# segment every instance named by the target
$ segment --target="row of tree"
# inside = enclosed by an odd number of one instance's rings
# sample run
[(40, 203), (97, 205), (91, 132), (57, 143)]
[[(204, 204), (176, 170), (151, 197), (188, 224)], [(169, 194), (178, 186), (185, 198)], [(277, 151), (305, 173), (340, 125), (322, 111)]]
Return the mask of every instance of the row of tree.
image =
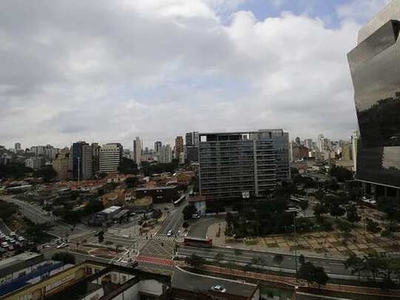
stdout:
[(397, 287), (393, 279), (395, 275), (400, 284), (400, 259), (397, 257), (390, 257), (383, 254), (371, 253), (362, 257), (356, 256), (355, 254), (351, 254), (347, 259), (344, 264), (346, 269), (350, 270), (352, 275), (357, 274), (359, 278), (363, 274), (372, 278), (375, 283), (377, 277), (382, 277), (383, 279), (382, 284), (381, 282), (383, 288), (387, 289)]

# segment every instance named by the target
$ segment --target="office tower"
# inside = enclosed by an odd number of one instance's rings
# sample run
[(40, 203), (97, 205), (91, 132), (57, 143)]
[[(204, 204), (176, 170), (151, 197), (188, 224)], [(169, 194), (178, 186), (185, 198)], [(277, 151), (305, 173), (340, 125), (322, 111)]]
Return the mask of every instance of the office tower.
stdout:
[(313, 140), (311, 139), (306, 139), (305, 141), (305, 145), (310, 151), (313, 150), (314, 150), (313, 147)]
[(117, 172), (123, 157), (123, 148), (121, 144), (119, 143), (109, 143), (104, 145), (103, 145), (100, 150), (100, 170), (98, 170), (102, 173)]
[(38, 170), (44, 167), (45, 163), (45, 160), (43, 156), (38, 156), (36, 157), (31, 157), (25, 160), (25, 167), (30, 168), (34, 170)]
[(93, 151), (92, 147), (88, 144), (86, 145), (82, 145), (82, 178), (83, 180), (90, 179), (93, 175)]
[[(279, 177), (288, 179), (290, 177), (289, 164), (289, 142), (287, 133), (280, 130), (261, 130), (252, 132), (210, 133), (199, 134), (200, 140), (199, 146), (200, 178), (200, 189), (201, 195), (205, 196), (208, 201), (232, 201), (253, 196), (260, 196), (267, 193), (276, 187), (277, 181), (277, 175), (279, 172)], [(283, 170), (277, 171), (278, 166)], [(276, 139), (276, 147), (274, 144), (274, 139)], [(280, 150), (275, 152), (275, 148)], [(286, 166), (281, 159), (285, 161)]]
[(89, 144), (84, 141), (80, 141), (73, 144), (70, 151), (70, 161), (72, 168), (72, 180), (81, 180), (90, 179), (93, 175), (93, 161), (92, 156), (93, 158), (92, 148)]
[(98, 143), (93, 143), (91, 144), (92, 150), (92, 168), (93, 174), (97, 174), (99, 172), (100, 164), (100, 150), (101, 148)]
[(322, 152), (324, 151), (324, 136), (321, 134), (318, 135), (317, 143), (319, 151)]
[(377, 198), (384, 196), (400, 198), (400, 70), (399, 66), (400, 56), (400, 42), (398, 38), (400, 29), (400, 8), (399, 1), (392, 1), (371, 21), (359, 31), (357, 46), (348, 54), (348, 58), (355, 92), (354, 97), (360, 133), (360, 138), (357, 144), (358, 148), (356, 170), (356, 178), (363, 182), (367, 193), (372, 193)]
[(58, 173), (56, 179), (62, 181), (70, 179), (69, 166), (69, 154), (70, 156), (69, 150), (62, 149), (58, 154), (57, 153), (52, 165), (54, 170)]
[(295, 141), (297, 145), (300, 145), (301, 143), (300, 137), (296, 137)]
[(133, 141), (133, 154), (134, 160), (138, 167), (138, 168), (140, 167), (142, 152), (142, 143), (139, 137), (135, 137), (137, 138)]
[(161, 148), (160, 153), (158, 158), (158, 162), (161, 163), (171, 163), (172, 161), (172, 149), (170, 145), (168, 143), (167, 145), (163, 145)]
[(154, 144), (154, 149), (155, 153), (158, 153), (156, 154), (160, 153), (160, 151), (162, 146), (162, 142), (160, 141), (156, 141)]
[(185, 150), (186, 160), (189, 162), (198, 162), (199, 148), (199, 133), (197, 132), (189, 132), (191, 133), (186, 133), (186, 141)]
[(21, 143), (17, 142), (16, 144), (15, 142), (14, 149), (17, 151), (21, 150)]
[[(256, 138), (265, 139), (270, 139), (273, 141), (274, 151), (276, 161), (276, 178), (278, 182), (287, 181), (291, 179), (290, 168), (289, 164), (290, 162), (290, 158), (289, 151), (290, 153), (289, 144), (289, 133), (285, 132), (281, 129), (274, 129), (272, 130), (259, 130), (256, 135)], [(308, 156), (308, 149), (304, 146), (300, 146), (305, 152), (304, 148), (307, 149), (305, 156)]]
[(183, 137), (181, 136), (177, 136), (175, 140), (175, 158), (179, 160), (180, 154), (184, 152), (184, 146)]

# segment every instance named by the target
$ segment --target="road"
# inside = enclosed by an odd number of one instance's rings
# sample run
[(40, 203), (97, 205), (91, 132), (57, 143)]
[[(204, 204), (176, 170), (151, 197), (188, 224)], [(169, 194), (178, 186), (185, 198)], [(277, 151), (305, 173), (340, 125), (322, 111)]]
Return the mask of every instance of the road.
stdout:
[(183, 218), (183, 214), (182, 212), (185, 207), (188, 203), (189, 199), (189, 190), (186, 194), (186, 198), (185, 199), (166, 219), (160, 227), (158, 234), (163, 235), (167, 234), (169, 230), (171, 230), (176, 234), (178, 230), (180, 230), (184, 221)]
[(221, 216), (217, 217), (206, 217), (198, 220), (194, 222), (190, 225), (188, 236), (202, 238), (206, 238), (207, 232), (209, 226), (215, 223), (222, 222), (225, 220), (225, 216)]
[[(263, 266), (274, 268), (281, 268), (282, 271), (287, 270), (293, 274), (296, 267), (294, 255), (282, 254), (284, 258), (280, 266), (276, 265), (273, 260), (276, 254), (249, 250), (241, 250), (235, 254), (235, 249), (218, 247), (206, 248), (200, 248), (180, 246), (178, 249), (177, 256), (184, 257), (192, 255), (194, 253), (204, 258), (213, 259), (236, 262), (243, 264), (247, 264), (251, 262), (253, 258), (263, 258)], [(327, 258), (306, 258), (306, 260), (311, 262), (318, 266), (322, 266), (328, 274), (334, 274), (347, 276), (351, 275), (350, 271), (346, 270), (342, 260), (335, 260)], [(298, 262), (298, 269), (300, 265)]]
[(16, 204), (20, 209), (21, 214), (36, 224), (50, 223), (54, 225), (52, 229), (48, 232), (54, 235), (61, 237), (65, 237), (65, 235), (79, 234), (92, 231), (83, 224), (78, 224), (73, 226), (64, 222), (58, 218), (51, 215), (40, 207), (31, 203), (17, 199), (12, 196), (6, 196), (2, 195), (0, 199), (8, 202)]

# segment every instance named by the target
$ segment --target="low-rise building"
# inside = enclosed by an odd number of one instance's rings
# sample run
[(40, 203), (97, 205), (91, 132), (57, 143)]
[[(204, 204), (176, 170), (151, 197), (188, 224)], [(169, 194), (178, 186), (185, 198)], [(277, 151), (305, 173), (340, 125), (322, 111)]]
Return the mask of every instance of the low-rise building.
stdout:
[(153, 201), (153, 203), (161, 203), (172, 202), (178, 199), (179, 197), (178, 190), (177, 186), (163, 186), (161, 187), (148, 187), (136, 188), (135, 190), (136, 194), (136, 198), (142, 198), (148, 196), (152, 197)]
[[(160, 300), (167, 299), (170, 292), (170, 284), (171, 280), (169, 276), (161, 275), (147, 272), (132, 268), (105, 264), (92, 261), (85, 261), (83, 263), (53, 275), (33, 285), (26, 287), (8, 295), (6, 299), (15, 300), (23, 299), (28, 300), (32, 299), (37, 300), (45, 299), (49, 300), (70, 299), (74, 299), (78, 300), (85, 299), (105, 299), (109, 300), (116, 299), (149, 299)], [(136, 267), (137, 264), (132, 266)]]

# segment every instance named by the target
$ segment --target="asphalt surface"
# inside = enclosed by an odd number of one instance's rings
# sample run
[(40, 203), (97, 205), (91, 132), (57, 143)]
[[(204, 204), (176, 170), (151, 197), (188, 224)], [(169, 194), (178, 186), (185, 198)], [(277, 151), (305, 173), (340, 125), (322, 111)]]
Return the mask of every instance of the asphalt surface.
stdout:
[[(263, 262), (262, 266), (269, 267), (275, 270), (280, 271), (278, 270), (287, 271), (293, 273), (296, 268), (295, 256), (293, 255), (282, 254), (283, 258), (282, 264), (279, 266), (273, 262), (275, 254), (258, 251), (246, 250), (240, 250), (240, 253), (235, 253), (235, 249), (218, 247), (206, 248), (200, 248), (179, 246), (177, 256), (182, 257), (190, 256), (194, 253), (204, 258), (222, 261), (229, 261), (237, 263), (246, 264), (251, 262), (253, 258), (262, 258)], [(322, 266), (328, 274), (334, 274), (347, 276), (351, 275), (350, 271), (346, 270), (342, 260), (334, 260), (327, 258), (306, 258), (306, 260), (311, 262), (318, 266)], [(296, 266), (300, 267), (299, 261)]]
[(182, 226), (184, 221), (183, 218), (183, 214), (182, 212), (185, 207), (188, 203), (189, 199), (189, 193), (187, 193), (186, 196), (185, 200), (172, 212), (170, 214), (163, 223), (162, 223), (158, 232), (158, 234), (164, 235), (168, 233), (169, 230), (172, 230), (175, 235), (179, 229), (180, 230)]
[(189, 230), (188, 235), (189, 236), (191, 237), (206, 238), (208, 227), (216, 223), (222, 222), (225, 220), (225, 216), (220, 216), (218, 217), (207, 217), (199, 219), (191, 223)]

